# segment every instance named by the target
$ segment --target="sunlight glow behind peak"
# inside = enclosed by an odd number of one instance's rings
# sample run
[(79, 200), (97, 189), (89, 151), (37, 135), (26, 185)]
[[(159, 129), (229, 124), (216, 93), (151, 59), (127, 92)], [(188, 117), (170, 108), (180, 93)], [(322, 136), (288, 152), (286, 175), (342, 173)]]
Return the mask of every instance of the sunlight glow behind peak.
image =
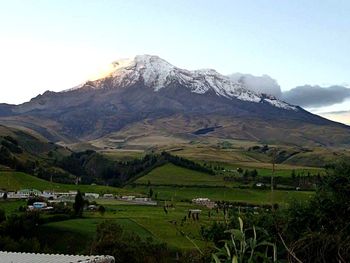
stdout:
[(115, 61), (109, 64), (102, 67), (98, 70), (96, 74), (92, 74), (88, 79), (88, 80), (92, 81), (107, 77), (120, 68), (126, 67), (132, 63), (133, 59), (123, 58)]
[(91, 75), (88, 79), (90, 81), (94, 81), (99, 79), (104, 78), (108, 76), (115, 70), (112, 64), (109, 64), (109, 65), (99, 69), (97, 72), (97, 73)]

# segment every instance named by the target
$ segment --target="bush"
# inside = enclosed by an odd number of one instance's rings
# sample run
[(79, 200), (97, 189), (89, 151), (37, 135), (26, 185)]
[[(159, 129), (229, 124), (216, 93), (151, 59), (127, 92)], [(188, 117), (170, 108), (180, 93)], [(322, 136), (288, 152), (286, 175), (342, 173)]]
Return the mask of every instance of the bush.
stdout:
[(117, 223), (106, 221), (97, 226), (96, 235), (95, 239), (90, 250), (92, 254), (98, 254), (111, 255), (115, 257), (116, 262), (129, 262), (140, 263), (146, 262), (150, 263), (155, 262), (168, 262), (171, 255), (169, 250), (165, 244), (160, 244), (156, 243), (151, 239), (143, 240), (135, 234), (125, 232)]

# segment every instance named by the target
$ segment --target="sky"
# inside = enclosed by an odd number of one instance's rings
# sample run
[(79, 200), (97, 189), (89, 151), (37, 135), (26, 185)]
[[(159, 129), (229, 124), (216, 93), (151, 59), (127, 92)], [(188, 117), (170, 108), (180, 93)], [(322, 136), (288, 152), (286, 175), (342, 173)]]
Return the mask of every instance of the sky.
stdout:
[(71, 88), (95, 76), (116, 59), (132, 57), (138, 54), (149, 54), (158, 55), (176, 66), (188, 69), (213, 68), (226, 75), (237, 72), (248, 73), (259, 76), (267, 74), (277, 81), (286, 97), (304, 103), (302, 106), (315, 113), (328, 114), (327, 117), (350, 124), (350, 94), (349, 90), (350, 78), (350, 1), (330, 0), (244, 0), (238, 1), (226, 0), (138, 0), (119, 1), (115, 0), (62, 0), (58, 1), (36, 0), (0, 0), (0, 102), (17, 104), (25, 102), (47, 90), (59, 91)]

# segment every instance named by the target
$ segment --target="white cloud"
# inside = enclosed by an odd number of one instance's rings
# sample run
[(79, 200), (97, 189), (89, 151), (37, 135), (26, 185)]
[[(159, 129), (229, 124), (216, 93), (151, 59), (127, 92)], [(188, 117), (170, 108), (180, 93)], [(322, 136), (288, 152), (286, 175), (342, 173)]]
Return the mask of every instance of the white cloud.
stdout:
[(257, 76), (252, 75), (250, 74), (234, 73), (228, 76), (234, 81), (236, 81), (244, 84), (248, 87), (247, 88), (253, 91), (260, 93), (264, 93), (272, 95), (278, 98), (280, 98), (282, 93), (281, 92), (281, 88), (275, 79), (274, 79), (267, 75)]

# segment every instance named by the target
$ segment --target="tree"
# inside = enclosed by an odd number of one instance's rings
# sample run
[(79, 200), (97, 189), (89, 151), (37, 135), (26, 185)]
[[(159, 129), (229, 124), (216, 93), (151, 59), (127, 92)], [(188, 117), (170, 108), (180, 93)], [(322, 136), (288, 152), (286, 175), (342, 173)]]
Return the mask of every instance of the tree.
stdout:
[(258, 173), (256, 169), (252, 170), (250, 173), (251, 177), (255, 179), (257, 177)]
[(149, 197), (152, 198), (153, 194), (153, 189), (151, 187), (149, 190)]
[(250, 174), (248, 170), (244, 170), (244, 172), (242, 176), (243, 178), (243, 180), (246, 184), (247, 183), (249, 175)]
[(83, 212), (84, 204), (85, 203), (82, 195), (80, 191), (78, 189), (78, 191), (75, 197), (75, 201), (73, 205), (75, 215), (79, 217), (81, 217)]
[(100, 205), (98, 208), (99, 213), (103, 216), (106, 210), (104, 206)]
[(141, 263), (146, 262), (157, 262), (161, 263), (170, 262), (171, 253), (165, 244), (161, 244), (155, 242), (150, 238), (143, 240), (138, 236), (132, 233), (126, 232), (117, 224), (111, 221), (105, 221), (97, 226), (95, 238), (91, 247), (91, 253), (96, 254), (101, 254), (114, 256), (116, 260), (116, 263), (127, 262)]
[(0, 223), (4, 222), (6, 219), (6, 215), (4, 210), (2, 209), (0, 209)]
[(307, 203), (300, 203), (295, 202), (290, 205), (287, 216), (288, 220), (287, 224), (287, 228), (284, 233), (288, 239), (293, 241), (288, 245), (302, 262), (350, 262), (350, 238), (349, 240), (350, 232), (349, 224), (350, 212), (350, 165), (344, 161), (327, 168), (327, 175), (321, 178), (320, 184), (314, 197)]

